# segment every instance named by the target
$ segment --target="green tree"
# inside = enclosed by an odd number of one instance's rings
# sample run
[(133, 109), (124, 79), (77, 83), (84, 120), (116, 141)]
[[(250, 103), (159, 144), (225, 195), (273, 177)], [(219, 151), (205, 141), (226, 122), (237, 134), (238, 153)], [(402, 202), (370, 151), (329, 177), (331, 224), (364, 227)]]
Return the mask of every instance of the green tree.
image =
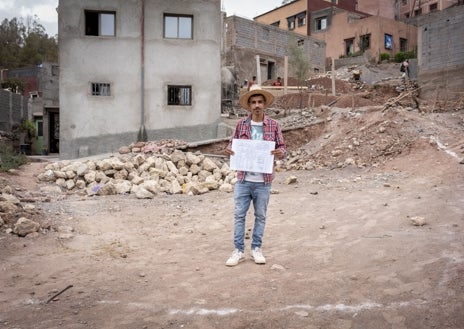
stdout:
[(58, 45), (56, 39), (47, 35), (43, 26), (38, 23), (38, 19), (35, 15), (34, 17), (28, 16), (26, 19), (26, 24), (23, 23), (23, 19), (14, 18), (9, 21), (8, 19), (3, 20), (0, 26), (0, 67), (11, 69), (40, 64), (45, 61), (58, 62)]
[(302, 88), (305, 83), (310, 67), (309, 61), (306, 55), (304, 44), (300, 45), (296, 42), (294, 38), (291, 38), (289, 42), (288, 52), (289, 56), (289, 63), (295, 74), (298, 81), (298, 87), (300, 95), (300, 109), (302, 109)]
[(0, 83), (1, 88), (4, 89), (10, 89), (12, 92), (17, 93), (23, 93), (25, 90), (25, 83), (21, 80), (17, 78), (8, 78), (6, 79)]
[(23, 41), (22, 36), (24, 34), (25, 28), (22, 24), (17, 18), (14, 18), (9, 21), (8, 19), (4, 19), (0, 26), (0, 67), (7, 68), (14, 68), (19, 67), (19, 54), (23, 45)]

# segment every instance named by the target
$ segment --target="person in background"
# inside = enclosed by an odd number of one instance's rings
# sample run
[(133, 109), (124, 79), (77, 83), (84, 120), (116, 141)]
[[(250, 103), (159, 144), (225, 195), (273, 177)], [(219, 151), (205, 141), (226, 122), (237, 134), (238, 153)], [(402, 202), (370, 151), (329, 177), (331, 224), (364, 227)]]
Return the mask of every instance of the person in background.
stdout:
[(273, 84), (271, 85), (276, 86), (282, 86), (281, 77), (277, 77), (277, 80), (273, 82)]
[(255, 84), (256, 80), (256, 76), (253, 76), (251, 80), (250, 81), (249, 79), (248, 86), (247, 90), (250, 91), (250, 88)]
[(405, 59), (402, 63), (400, 70), (402, 73), (402, 77), (403, 79), (407, 77), (409, 80), (409, 60), (407, 59)]
[[(274, 172), (270, 173), (249, 172), (237, 171), (237, 181), (234, 187), (234, 244), (235, 248), (231, 256), (226, 262), (226, 266), (234, 266), (244, 260), (244, 249), (245, 227), (246, 216), (250, 206), (251, 202), (253, 202), (255, 220), (252, 234), (251, 251), (252, 258), (256, 264), (265, 264), (266, 260), (262, 253), (261, 247), (266, 221), (267, 209), (271, 191), (271, 186), (274, 176)], [(249, 115), (238, 122), (234, 133), (224, 153), (230, 156), (235, 154), (232, 148), (233, 139), (242, 139), (272, 141), (275, 142), (275, 149), (270, 152), (277, 158), (281, 159), (285, 158), (286, 150), (279, 122), (265, 115), (265, 109), (272, 103), (274, 98), (272, 94), (267, 91), (261, 89), (259, 85), (253, 85), (250, 90), (240, 97), (240, 105), (245, 109), (249, 111)]]

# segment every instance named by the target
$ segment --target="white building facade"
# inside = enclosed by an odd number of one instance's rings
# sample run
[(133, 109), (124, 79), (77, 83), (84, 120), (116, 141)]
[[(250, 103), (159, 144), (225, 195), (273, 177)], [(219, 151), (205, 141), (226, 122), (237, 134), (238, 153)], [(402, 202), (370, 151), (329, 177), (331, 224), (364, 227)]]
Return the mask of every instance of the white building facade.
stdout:
[(59, 17), (60, 75), (60, 159), (70, 159), (118, 151), (120, 147), (137, 141), (171, 139), (178, 139), (190, 142), (201, 141), (221, 137), (220, 120), (221, 89), (220, 69), (221, 21), (220, 0), (79, 0), (60, 0), (58, 9)]

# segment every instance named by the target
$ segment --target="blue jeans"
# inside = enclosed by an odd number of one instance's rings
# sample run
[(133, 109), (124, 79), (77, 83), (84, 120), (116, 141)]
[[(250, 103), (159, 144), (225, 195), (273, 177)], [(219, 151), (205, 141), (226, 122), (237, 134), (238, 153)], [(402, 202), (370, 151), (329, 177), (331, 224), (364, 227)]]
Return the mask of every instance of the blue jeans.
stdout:
[(263, 234), (264, 234), (267, 210), (271, 189), (271, 184), (244, 181), (242, 182), (238, 181), (235, 185), (234, 190), (234, 242), (235, 248), (242, 252), (244, 251), (245, 223), (246, 219), (246, 215), (249, 209), (251, 201), (253, 201), (254, 213), (255, 220), (254, 225), (251, 246), (253, 250), (256, 247), (261, 248)]

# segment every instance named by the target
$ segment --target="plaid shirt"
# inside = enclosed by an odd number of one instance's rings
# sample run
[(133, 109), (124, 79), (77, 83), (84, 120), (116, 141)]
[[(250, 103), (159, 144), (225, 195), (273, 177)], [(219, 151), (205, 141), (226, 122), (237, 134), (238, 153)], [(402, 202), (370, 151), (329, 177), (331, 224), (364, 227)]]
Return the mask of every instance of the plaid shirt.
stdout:
[[(281, 149), (283, 153), (283, 158), (285, 157), (286, 151), (281, 129), (279, 122), (264, 115), (263, 124), (263, 129), (264, 131), (263, 140), (268, 141), (275, 141), (275, 149)], [(234, 134), (230, 140), (227, 148), (231, 148), (233, 138), (234, 139), (251, 139), (251, 115), (247, 117), (240, 120), (237, 124)], [(271, 174), (263, 174), (265, 184), (271, 183), (274, 178), (274, 172)], [(245, 177), (245, 171), (237, 171), (237, 178), (239, 181), (243, 181)]]

